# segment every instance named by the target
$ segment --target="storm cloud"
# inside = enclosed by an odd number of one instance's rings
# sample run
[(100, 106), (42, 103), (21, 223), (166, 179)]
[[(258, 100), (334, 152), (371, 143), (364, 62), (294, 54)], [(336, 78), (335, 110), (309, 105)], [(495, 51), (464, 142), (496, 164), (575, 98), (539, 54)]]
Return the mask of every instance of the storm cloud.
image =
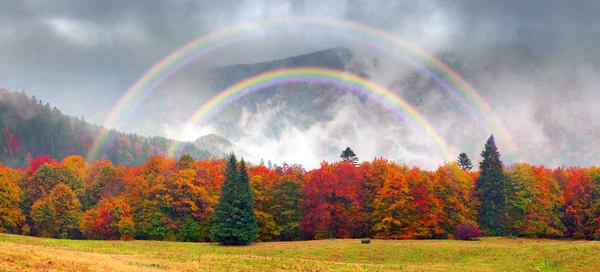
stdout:
[[(375, 27), (416, 43), (436, 55), (452, 54), (464, 71), (472, 73), (471, 82), (502, 119), (518, 145), (521, 159), (535, 163), (551, 165), (572, 163), (591, 164), (598, 156), (587, 158), (576, 147), (566, 148), (572, 159), (556, 159), (558, 151), (545, 153), (538, 150), (555, 150), (559, 144), (548, 134), (557, 130), (566, 135), (573, 135), (587, 144), (600, 135), (598, 76), (598, 59), (593, 53), (599, 39), (600, 2), (536, 1), (372, 1), (368, 0), (294, 1), (254, 0), (242, 1), (165, 1), (153, 0), (59, 1), (25, 0), (0, 2), (0, 86), (13, 91), (25, 91), (71, 115), (80, 116), (100, 124), (126, 90), (147, 70), (172, 51), (199, 37), (228, 26), (266, 18), (292, 16), (308, 16), (343, 19)], [(362, 106), (351, 96), (345, 96), (328, 110), (329, 122), (315, 124), (306, 130), (289, 123), (277, 140), (259, 133), (265, 124), (242, 123), (249, 133), (235, 139), (251, 153), (265, 150), (275, 161), (292, 160), (298, 155), (304, 159), (292, 161), (314, 166), (322, 159), (333, 159), (333, 153), (323, 153), (316, 150), (295, 150), (296, 146), (325, 144), (334, 145), (354, 144), (365, 159), (376, 156), (399, 158), (431, 169), (443, 160), (433, 157), (413, 140), (416, 136), (398, 126), (376, 125), (369, 114), (357, 118), (342, 105)], [(415, 92), (394, 84), (413, 71), (397, 59), (387, 60), (387, 53), (359, 46), (343, 39), (334, 39), (325, 35), (277, 35), (258, 37), (225, 47), (199, 60), (196, 66), (216, 66), (267, 61), (339, 46), (351, 47), (357, 54), (382, 60), (377, 66), (369, 67), (371, 79), (403, 95)], [(445, 98), (445, 94), (433, 91), (424, 95), (427, 101), (418, 106), (450, 143), (452, 152), (466, 150), (474, 157), (486, 139), (476, 139), (471, 135), (452, 135), (454, 126), (464, 126), (464, 120), (456, 116), (440, 116), (430, 113)], [(117, 129), (188, 140), (197, 134), (213, 131), (210, 127), (181, 128), (171, 119), (150, 124), (156, 131), (142, 130), (124, 120)], [(280, 105), (260, 112), (246, 112), (246, 119), (267, 121), (285, 108)], [(183, 71), (168, 87), (194, 88), (194, 73)], [(371, 141), (379, 135), (397, 135), (405, 132), (405, 137), (384, 139), (379, 144)], [(348, 131), (348, 139), (334, 136), (341, 126)], [(527, 63), (516, 52), (527, 54)], [(339, 142), (326, 143), (325, 137)], [(392, 150), (382, 155), (380, 150)], [(480, 130), (482, 136), (490, 131)]]

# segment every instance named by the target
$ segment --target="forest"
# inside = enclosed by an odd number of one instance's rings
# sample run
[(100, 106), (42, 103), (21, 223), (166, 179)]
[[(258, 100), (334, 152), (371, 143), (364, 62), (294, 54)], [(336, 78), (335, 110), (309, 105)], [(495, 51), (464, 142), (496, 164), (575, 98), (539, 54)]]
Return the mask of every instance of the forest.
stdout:
[[(464, 222), (474, 222), (485, 236), (502, 236), (547, 238), (600, 239), (600, 168), (560, 167), (554, 169), (522, 163), (505, 166), (492, 136), (487, 141), (481, 154), (483, 158), (478, 167), (474, 167), (466, 155), (461, 153), (456, 162), (448, 162), (432, 172), (381, 158), (360, 162), (350, 147), (343, 151), (338, 162), (323, 161), (318, 169), (306, 170), (297, 165), (254, 165), (229, 159), (197, 160), (186, 154), (175, 160), (153, 155), (141, 166), (114, 165), (110, 160), (95, 160), (89, 163), (80, 155), (70, 155), (59, 161), (45, 155), (37, 156), (24, 168), (0, 167), (0, 232), (46, 237), (77, 239), (139, 239), (185, 241), (211, 241), (211, 230), (215, 221), (211, 219), (218, 209), (222, 187), (227, 181), (230, 167), (238, 167), (246, 177), (251, 191), (250, 198), (256, 220), (256, 241), (283, 241), (337, 238), (415, 239), (452, 239), (455, 228)], [(237, 191), (230, 192), (228, 197), (236, 197)]]
[[(70, 155), (76, 155), (87, 156), (94, 145), (94, 141), (102, 135), (110, 140), (111, 144), (100, 158), (109, 160), (116, 165), (141, 165), (152, 156), (165, 156), (167, 148), (172, 144), (173, 140), (160, 137), (145, 137), (135, 134), (129, 134), (87, 123), (84, 117), (72, 117), (64, 114), (58, 109), (38, 99), (34, 96), (29, 96), (24, 92), (10, 92), (0, 87), (0, 162), (11, 167), (25, 167), (35, 158), (40, 155), (48, 155), (60, 161)], [(199, 149), (195, 144), (184, 145), (184, 152), (196, 159), (205, 159), (215, 157), (210, 152)]]
[[(146, 137), (109, 130), (88, 123), (82, 118), (70, 117), (26, 94), (0, 91), (0, 232), (45, 237), (80, 239), (137, 239), (183, 241), (212, 241), (211, 233), (221, 225), (215, 219), (215, 212), (226, 219), (229, 210), (240, 208), (234, 205), (219, 205), (220, 197), (239, 202), (244, 195), (244, 209), (250, 209), (251, 213), (241, 213), (241, 220), (252, 218), (247, 225), (255, 226), (248, 241), (283, 241), (337, 238), (418, 239), (452, 239), (459, 225), (470, 224), (480, 229), (484, 236), (534, 237), (547, 238), (600, 239), (600, 168), (560, 167), (554, 169), (523, 163), (505, 166), (492, 135), (483, 148), (481, 164), (475, 168), (465, 153), (460, 154), (455, 162), (448, 162), (433, 171), (380, 158), (360, 162), (350, 147), (343, 151), (339, 161), (323, 161), (317, 169), (306, 170), (301, 165), (247, 164), (214, 156), (221, 138), (208, 137), (184, 150), (184, 155), (167, 159), (165, 151), (173, 140), (157, 137)], [(100, 159), (85, 158), (99, 133), (106, 133), (112, 141)], [(220, 194), (223, 185), (234, 179), (229, 170), (239, 167), (245, 181)], [(246, 186), (249, 194), (242, 192)]]

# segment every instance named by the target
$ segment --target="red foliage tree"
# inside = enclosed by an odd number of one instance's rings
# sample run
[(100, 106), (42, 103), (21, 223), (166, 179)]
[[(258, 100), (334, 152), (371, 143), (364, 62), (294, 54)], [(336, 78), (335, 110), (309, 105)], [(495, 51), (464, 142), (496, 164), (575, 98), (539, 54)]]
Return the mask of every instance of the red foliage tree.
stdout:
[(48, 164), (52, 166), (53, 166), (59, 163), (54, 159), (47, 155), (39, 155), (29, 163), (29, 175), (33, 175), (42, 165), (47, 163)]
[(4, 134), (4, 137), (6, 141), (6, 144), (9, 148), (9, 152), (10, 151), (12, 155), (16, 155), (20, 148), (20, 139), (17, 137), (12, 133), (7, 125), (5, 125), (2, 130)]
[[(86, 211), (80, 226), (82, 231), (88, 239), (95, 238), (115, 240), (120, 239), (122, 235), (120, 225), (126, 225), (122, 222), (126, 222), (132, 225), (131, 208), (122, 198), (114, 198), (112, 199), (106, 199), (100, 202), (97, 207)], [(130, 235), (129, 229), (126, 235)], [(132, 237), (124, 237), (126, 240)]]
[(593, 233), (587, 233), (584, 228), (589, 220), (595, 220), (595, 218), (587, 218), (591, 208), (593, 187), (593, 182), (591, 176), (587, 173), (585, 169), (579, 168), (569, 168), (567, 175), (570, 179), (566, 185), (565, 196), (565, 216), (567, 223), (567, 236), (575, 238), (584, 238), (593, 236)]
[(329, 164), (323, 161), (321, 168), (308, 173), (306, 177), (304, 192), (306, 199), (301, 203), (301, 207), (307, 212), (301, 223), (301, 229), (310, 237), (319, 239), (326, 238), (347, 238), (359, 231), (363, 217), (362, 208), (360, 200), (360, 190), (359, 185), (362, 179), (358, 172), (356, 167), (350, 163), (344, 162)]

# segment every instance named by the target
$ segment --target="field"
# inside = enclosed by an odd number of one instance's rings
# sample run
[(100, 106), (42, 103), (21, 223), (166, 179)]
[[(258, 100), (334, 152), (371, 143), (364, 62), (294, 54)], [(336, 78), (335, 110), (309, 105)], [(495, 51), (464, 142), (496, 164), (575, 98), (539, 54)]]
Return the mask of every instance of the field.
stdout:
[(315, 241), (259, 243), (242, 247), (228, 247), (203, 243), (190, 243), (147, 241), (82, 241), (47, 239), (0, 234), (0, 271), (161, 271), (172, 270), (187, 271), (210, 270), (275, 271), (293, 270), (314, 271), (340, 270), (345, 271), (375, 271), (392, 270), (415, 271), (600, 271), (600, 242), (539, 240), (531, 239), (484, 238), (480, 241), (422, 240), (388, 241), (372, 240), (370, 244), (361, 244), (359, 240), (325, 240)]

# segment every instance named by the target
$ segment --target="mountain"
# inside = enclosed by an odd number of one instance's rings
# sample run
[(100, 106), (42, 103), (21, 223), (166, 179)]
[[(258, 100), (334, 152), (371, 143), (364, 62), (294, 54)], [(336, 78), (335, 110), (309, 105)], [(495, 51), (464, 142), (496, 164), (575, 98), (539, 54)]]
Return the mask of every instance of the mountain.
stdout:
[(206, 135), (199, 138), (193, 142), (198, 148), (216, 156), (221, 157), (225, 157), (228, 153), (233, 152), (239, 157), (251, 157), (251, 155), (225, 138), (213, 133)]
[(347, 48), (341, 47), (339, 48), (332, 48), (301, 55), (280, 59), (257, 63), (238, 64), (227, 66), (222, 66), (211, 69), (210, 76), (219, 78), (224, 83), (223, 87), (230, 85), (246, 78), (254, 76), (268, 71), (277, 69), (299, 67), (308, 66), (326, 68), (338, 70), (345, 70), (346, 66), (354, 57), (353, 53)]
[[(563, 35), (535, 30), (521, 29), (510, 39), (478, 43), (465, 43), (433, 52), (434, 56), (452, 69), (474, 88), (506, 126), (521, 157), (517, 159), (508, 148), (509, 143), (500, 139), (500, 146), (514, 161), (523, 160), (552, 166), (563, 165), (592, 165), (600, 156), (585, 151), (599, 149), (600, 123), (596, 121), (593, 101), (598, 101), (595, 76), (600, 72), (600, 58), (591, 45), (600, 45), (597, 33), (590, 33), (586, 39), (590, 41), (581, 46), (574, 42), (565, 41)], [(402, 97), (425, 116), (451, 147), (476, 157), (483, 142), (493, 132), (485, 117), (491, 113), (484, 106), (459, 101), (464, 86), (449, 86), (436, 76), (421, 63), (411, 63), (385, 52), (340, 48), (333, 48), (271, 61), (208, 68), (193, 63), (179, 71), (153, 92), (131, 122), (129, 131), (173, 137), (179, 137), (177, 125), (186, 120), (207, 101), (229, 87), (240, 81), (275, 69), (308, 66), (324, 67), (353, 73), (376, 82)], [(413, 130), (395, 116), (388, 118), (390, 112), (365, 96), (353, 94), (342, 88), (313, 82), (300, 83), (286, 83), (260, 90), (224, 105), (211, 117), (195, 125), (224, 137), (248, 150), (260, 150), (268, 144), (270, 153), (261, 156), (300, 154), (297, 142), (312, 145), (307, 147), (316, 158), (332, 158), (348, 145), (365, 145), (359, 151), (367, 156), (384, 156), (416, 164), (423, 162), (411, 160), (417, 157), (426, 162), (429, 158), (424, 150), (429, 148), (422, 141), (414, 140)], [(170, 134), (155, 128), (166, 125), (175, 132)], [(429, 162), (434, 167), (438, 162)], [(414, 150), (414, 144), (421, 146)]]
[[(129, 125), (125, 130), (148, 135), (158, 135), (170, 137), (180, 137), (176, 133), (167, 135), (164, 131), (157, 131), (156, 127), (169, 126), (182, 123), (205, 102), (227, 88), (242, 80), (258, 75), (265, 72), (285, 68), (311, 66), (351, 72), (360, 76), (368, 77), (364, 70), (364, 64), (356, 58), (348, 48), (333, 48), (306, 54), (266, 62), (214, 67), (197, 67), (192, 65), (181, 70), (164, 82), (145, 99), (145, 103), (138, 110), (128, 121)], [(215, 133), (229, 139), (236, 139), (243, 133), (236, 124), (241, 121), (245, 110), (252, 112), (261, 111), (260, 107), (285, 106), (286, 110), (280, 120), (302, 118), (297, 124), (301, 126), (307, 126), (322, 119), (322, 115), (318, 113), (320, 109), (326, 108), (347, 92), (338, 88), (333, 88), (325, 84), (313, 83), (285, 83), (280, 85), (262, 89), (252, 94), (241, 98), (229, 106), (223, 108), (215, 115), (210, 118), (210, 125), (216, 129)], [(276, 136), (285, 124), (277, 122), (269, 123), (269, 133)], [(196, 138), (201, 135), (197, 135), (189, 138)]]
[[(34, 158), (40, 155), (48, 155), (58, 160), (73, 154), (86, 157), (100, 132), (105, 133), (107, 140), (107, 146), (95, 159), (110, 159), (113, 164), (136, 165), (142, 164), (151, 156), (165, 156), (166, 150), (175, 141), (160, 137), (144, 137), (134, 134), (129, 134), (112, 130), (107, 130), (102, 127), (90, 124), (81, 118), (64, 115), (56, 108), (37, 100), (35, 96), (29, 97), (24, 92), (18, 93), (0, 89), (0, 162), (6, 165), (14, 167), (24, 167)], [(201, 149), (194, 145), (186, 145), (184, 152), (189, 154), (197, 160), (216, 156), (209, 152)], [(213, 150), (209, 143), (204, 143), (204, 147)]]
[[(146, 155), (137, 152), (148, 142), (150, 154), (164, 154), (172, 139), (198, 139), (191, 145), (185, 145), (194, 156), (218, 156), (233, 150), (240, 152), (249, 151), (259, 159), (263, 157), (279, 162), (303, 163), (336, 158), (345, 147), (351, 146), (361, 158), (382, 157), (435, 168), (440, 162), (432, 147), (416, 129), (396, 114), (373, 99), (353, 93), (339, 86), (332, 86), (316, 82), (289, 82), (263, 89), (220, 105), (212, 115), (194, 124), (196, 128), (188, 129), (185, 122), (208, 101), (229, 87), (245, 79), (276, 69), (306, 66), (323, 67), (352, 73), (374, 81), (400, 96), (421, 113), (447, 142), (452, 152), (463, 151), (476, 159), (484, 140), (494, 131), (485, 117), (493, 111), (505, 124), (523, 160), (548, 166), (573, 165), (589, 166), (600, 160), (600, 155), (588, 151), (600, 149), (600, 119), (594, 118), (600, 113), (593, 101), (600, 101), (595, 78), (600, 72), (600, 58), (591, 44), (600, 44), (595, 33), (589, 35), (590, 42), (581, 47), (574, 43), (561, 41), (562, 35), (531, 30), (519, 30), (512, 39), (481, 44), (473, 42), (432, 52), (435, 57), (455, 71), (490, 105), (491, 110), (476, 103), (460, 101), (464, 86), (447, 86), (443, 74), (438, 78), (420, 59), (414, 64), (385, 51), (333, 48), (296, 56), (257, 63), (247, 63), (216, 67), (209, 67), (199, 62), (185, 66), (149, 92), (140, 105), (119, 129), (137, 134), (123, 134), (112, 130), (117, 148), (130, 147), (128, 152), (114, 152), (114, 143), (103, 156), (115, 161), (135, 164)], [(1, 126), (8, 126), (8, 132), (3, 134), (3, 161), (9, 161), (16, 155), (23, 162), (28, 151), (31, 155), (49, 153), (63, 156), (69, 152), (86, 155), (99, 128), (86, 123), (80, 118), (68, 118), (55, 125), (61, 129), (45, 128), (42, 120), (40, 126), (27, 123), (27, 108), (35, 104), (35, 110), (50, 116), (53, 110), (36, 102), (19, 103), (20, 116), (7, 118), (18, 121), (2, 121)], [(30, 132), (40, 128), (48, 133), (68, 133), (68, 124), (73, 124), (77, 137), (64, 143)], [(509, 164), (516, 161), (508, 149), (508, 143), (502, 140), (502, 135), (496, 135)], [(10, 152), (17, 141), (8, 139), (24, 139), (23, 154), (15, 155)], [(152, 135), (158, 137), (148, 138), (136, 135)], [(214, 132), (204, 139), (199, 136)], [(26, 124), (31, 128), (19, 129)]]

